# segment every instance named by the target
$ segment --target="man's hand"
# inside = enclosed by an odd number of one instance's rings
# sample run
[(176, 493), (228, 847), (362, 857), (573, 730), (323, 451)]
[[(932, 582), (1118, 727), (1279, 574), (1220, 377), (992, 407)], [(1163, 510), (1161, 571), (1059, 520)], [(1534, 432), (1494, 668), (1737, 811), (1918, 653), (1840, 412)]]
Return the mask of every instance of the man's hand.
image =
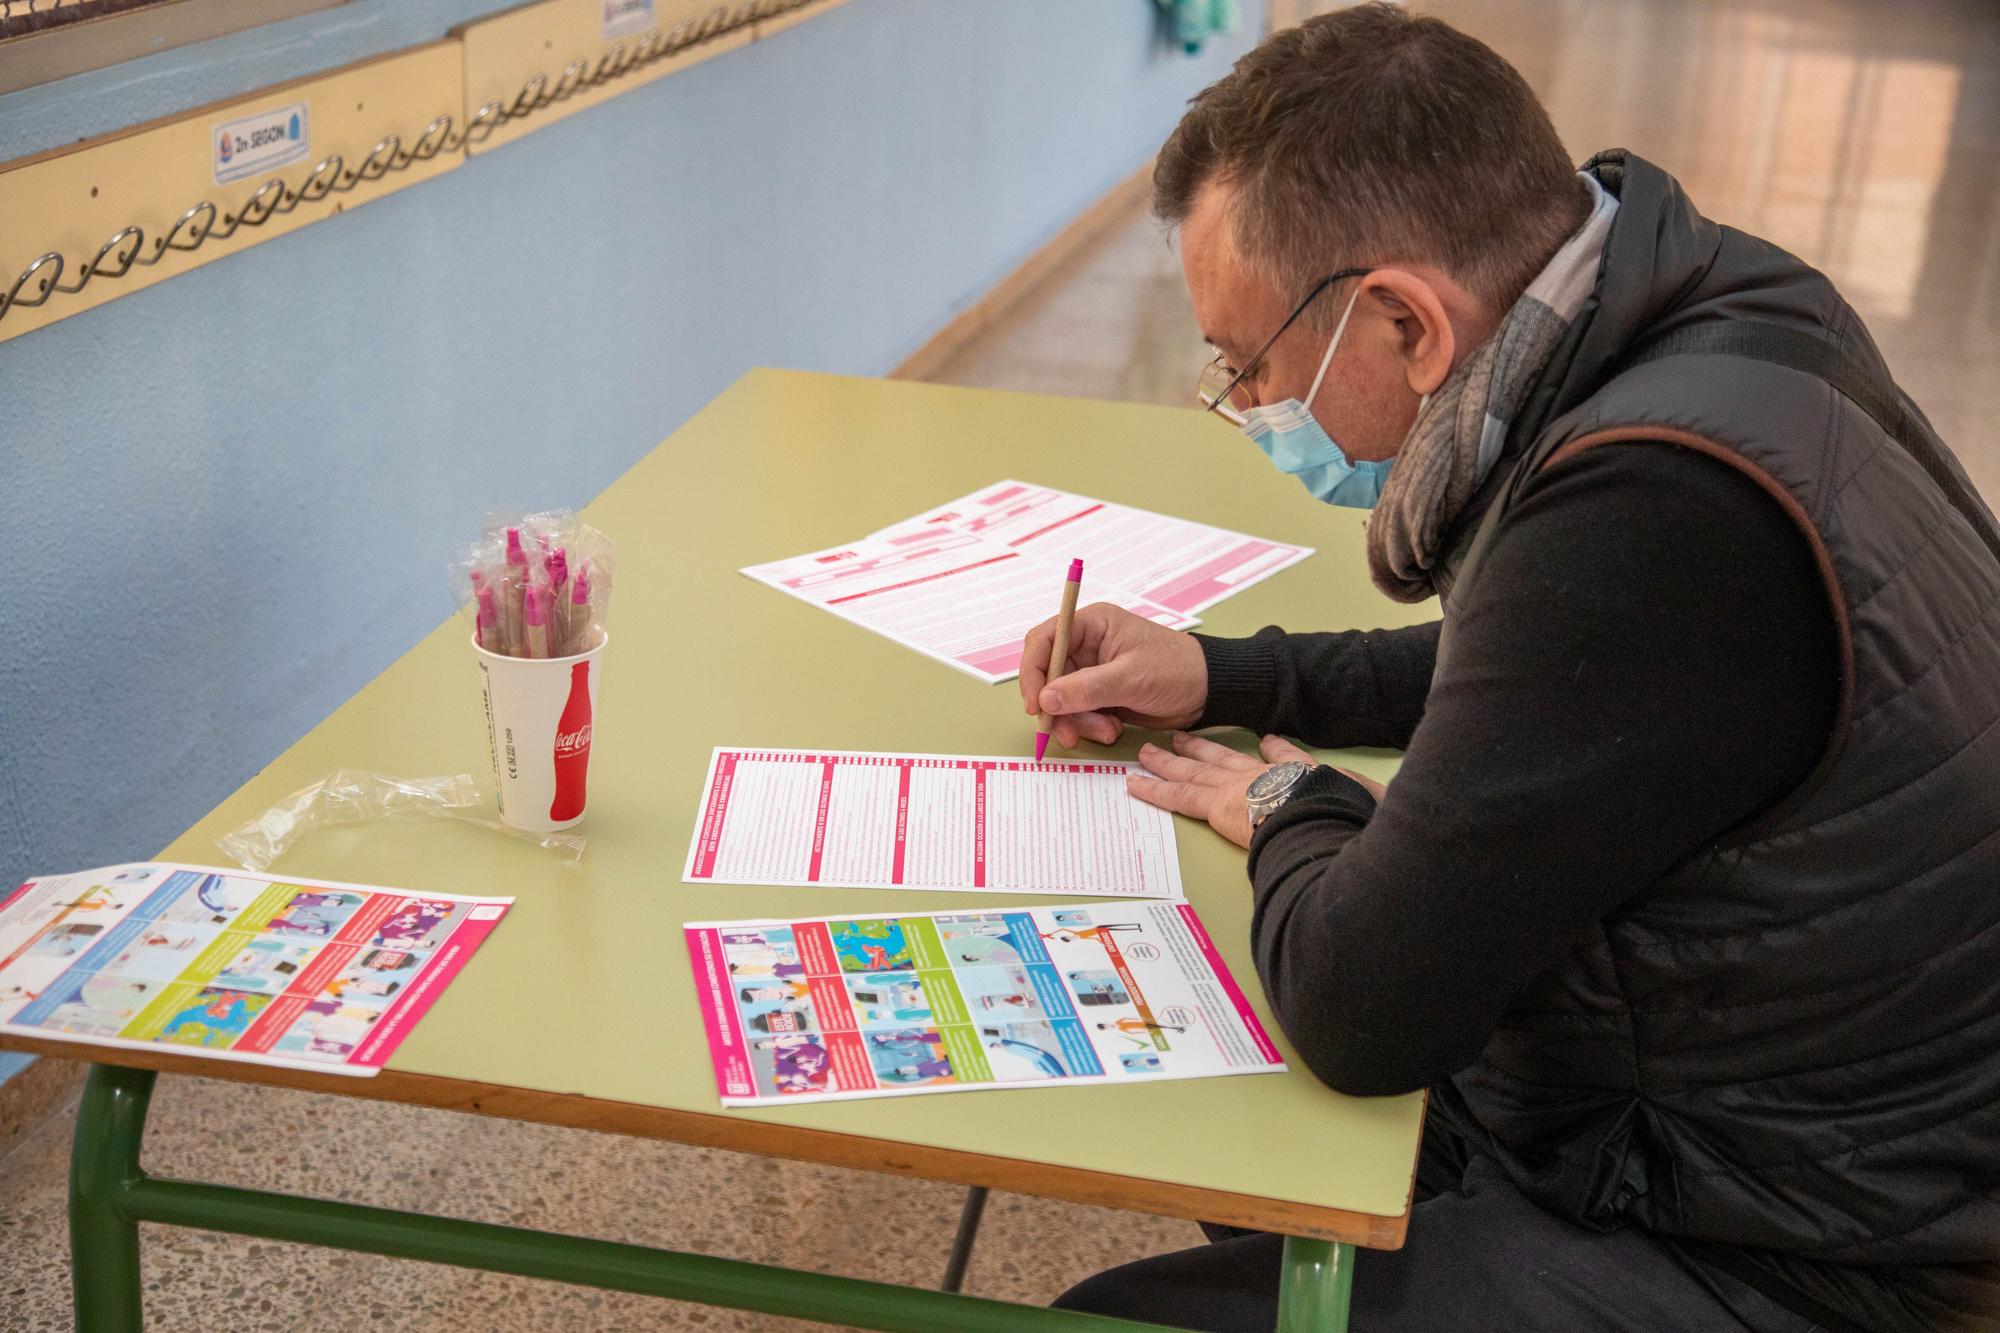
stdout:
[[(1265, 735), (1259, 744), (1263, 762), (1221, 744), (1184, 733), (1175, 734), (1172, 752), (1147, 743), (1137, 757), (1149, 776), (1135, 773), (1128, 776), (1128, 792), (1149, 804), (1208, 822), (1216, 831), (1239, 846), (1248, 848), (1252, 834), (1247, 804), (1247, 788), (1271, 766), (1290, 761), (1317, 764), (1312, 756), (1281, 737)], [(1378, 801), (1385, 791), (1381, 784), (1344, 769), (1337, 770), (1363, 784)]]
[(1183, 733), (1175, 733), (1172, 752), (1147, 743), (1139, 752), (1138, 760), (1149, 775), (1128, 774), (1128, 791), (1147, 803), (1206, 822), (1231, 841), (1247, 849), (1252, 836), (1246, 797), (1248, 786), (1271, 765), (1291, 761), (1316, 762), (1312, 757), (1279, 736), (1265, 736), (1259, 744), (1263, 762), (1216, 742)]
[(1189, 726), (1199, 717), (1207, 698), (1207, 669), (1201, 646), (1190, 637), (1104, 602), (1078, 609), (1073, 619), (1067, 673), (1050, 685), (1046, 676), (1057, 624), (1053, 618), (1031, 629), (1023, 644), (1019, 680), (1024, 712), (1033, 717), (1046, 710), (1053, 719), (1053, 738), (1063, 747), (1074, 747), (1081, 738), (1108, 745), (1117, 742), (1126, 721), (1161, 730)]

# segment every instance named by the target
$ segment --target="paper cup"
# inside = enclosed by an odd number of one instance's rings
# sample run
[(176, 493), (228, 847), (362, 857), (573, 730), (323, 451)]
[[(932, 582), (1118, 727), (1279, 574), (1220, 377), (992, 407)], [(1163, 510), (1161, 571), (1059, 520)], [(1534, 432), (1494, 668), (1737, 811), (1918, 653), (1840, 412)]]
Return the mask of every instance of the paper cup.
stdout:
[(551, 832), (575, 826), (584, 816), (590, 751), (602, 658), (608, 634), (588, 653), (556, 659), (524, 659), (491, 653), (472, 642), (481, 676), (500, 818), (509, 827), (530, 832)]

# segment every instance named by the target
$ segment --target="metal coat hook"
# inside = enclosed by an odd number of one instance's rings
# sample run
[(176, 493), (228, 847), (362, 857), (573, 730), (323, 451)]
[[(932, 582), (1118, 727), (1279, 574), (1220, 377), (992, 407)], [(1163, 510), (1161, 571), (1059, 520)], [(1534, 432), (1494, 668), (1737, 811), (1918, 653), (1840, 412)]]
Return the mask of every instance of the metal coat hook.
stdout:
[[(145, 262), (154, 263), (169, 249), (197, 250), (212, 231), (219, 216), (218, 210), (212, 202), (204, 201), (183, 212), (164, 237), (156, 241), (154, 259)], [(184, 240), (181, 235), (185, 229), (189, 233)]]
[(420, 135), (409, 155), (409, 161), (427, 161), (448, 147), (454, 120), (449, 114), (436, 117)]
[[(31, 308), (39, 306), (48, 300), (64, 266), (63, 258), (59, 252), (49, 252), (40, 256), (19, 275), (0, 303), (0, 318), (15, 305)], [(53, 271), (37, 285), (34, 300), (20, 296), (21, 290), (40, 269), (53, 265)]]
[(402, 165), (407, 165), (408, 159), (402, 159), (400, 136), (392, 133), (379, 140), (342, 188), (351, 188), (354, 183), (378, 179)]
[[(84, 266), (73, 284), (53, 283), (51, 291), (72, 294), (82, 291), (94, 276), (119, 277), (129, 270), (144, 241), (143, 230), (136, 226), (127, 226), (112, 235), (100, 248), (88, 264)], [(116, 260), (116, 268), (105, 268), (107, 258)]]

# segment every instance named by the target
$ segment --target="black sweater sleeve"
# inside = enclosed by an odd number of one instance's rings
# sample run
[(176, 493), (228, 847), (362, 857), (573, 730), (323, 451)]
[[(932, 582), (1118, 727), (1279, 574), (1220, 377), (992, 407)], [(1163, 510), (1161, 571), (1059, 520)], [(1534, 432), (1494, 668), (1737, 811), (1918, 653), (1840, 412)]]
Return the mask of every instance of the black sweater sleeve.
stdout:
[(1441, 622), (1433, 622), (1401, 629), (1291, 635), (1272, 625), (1243, 640), (1196, 635), (1207, 663), (1209, 698), (1195, 728), (1227, 725), (1296, 737), (1310, 744), (1330, 747), (1361, 746), (1405, 747), (1420, 718), (1431, 683)]
[(1831, 610), (1806, 539), (1754, 481), (1704, 456), (1662, 443), (1603, 445), (1547, 470), (1502, 523), (1468, 601), (1454, 608), (1453, 642), (1409, 743), (1406, 760), (1378, 809), (1358, 785), (1324, 768), (1257, 831), (1250, 851), (1255, 959), (1280, 1023), (1319, 1078), (1351, 1094), (1391, 1094), (1427, 1087), (1472, 1063), (1522, 987), (1553, 962), (1568, 941), (1704, 845), (1772, 803), (1804, 780), (1828, 742), (1838, 688), (1838, 650)]

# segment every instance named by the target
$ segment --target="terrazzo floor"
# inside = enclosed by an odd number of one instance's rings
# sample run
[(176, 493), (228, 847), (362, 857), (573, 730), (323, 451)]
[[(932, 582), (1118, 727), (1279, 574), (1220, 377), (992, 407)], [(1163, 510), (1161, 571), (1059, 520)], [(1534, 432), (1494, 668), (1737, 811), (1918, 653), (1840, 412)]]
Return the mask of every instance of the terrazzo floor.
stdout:
[[(956, 1188), (691, 1147), (328, 1096), (164, 1075), (154, 1095), (145, 1162), (150, 1172), (732, 1257), (916, 1285), (934, 1285), (941, 1274), (964, 1192)], [(702, 1330), (761, 1333), (828, 1327), (539, 1281), (175, 1228), (141, 1229), (147, 1327), (157, 1333), (293, 1333), (297, 1330)], [(1194, 1225), (995, 1193), (988, 1207), (965, 1290), (996, 1298), (1043, 1303), (1091, 1272), (1146, 1254), (1200, 1242)], [(0, 1164), (0, 1328), (9, 1333), (54, 1333), (71, 1328), (64, 1197), (71, 1117), (61, 1113), (44, 1122)]]

